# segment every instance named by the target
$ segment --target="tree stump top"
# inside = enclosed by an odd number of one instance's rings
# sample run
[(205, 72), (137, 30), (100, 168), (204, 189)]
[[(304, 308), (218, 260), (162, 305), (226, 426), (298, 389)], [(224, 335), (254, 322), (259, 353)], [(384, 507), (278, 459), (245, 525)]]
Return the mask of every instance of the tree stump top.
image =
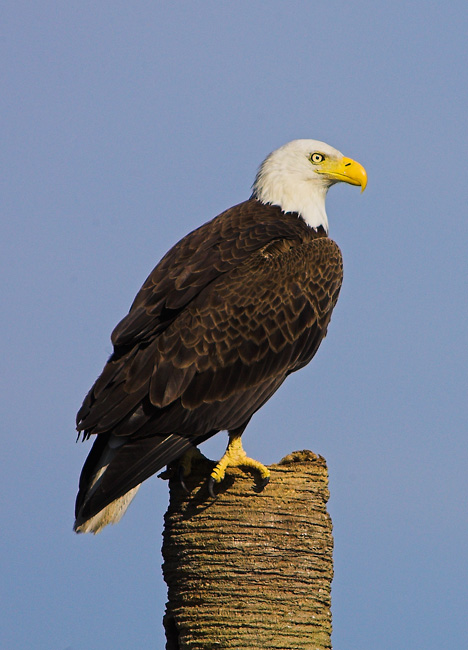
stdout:
[(290, 453), (280, 463), (272, 465), (270, 484), (261, 491), (256, 487), (254, 477), (240, 469), (229, 469), (215, 499), (209, 496), (206, 480), (214, 464), (208, 459), (197, 461), (186, 483), (190, 493), (186, 493), (175, 478), (170, 480), (170, 505), (165, 517), (163, 553), (164, 561), (163, 570), (169, 593), (165, 624), (168, 641), (166, 650), (195, 650), (240, 648), (251, 650), (259, 648), (323, 650), (330, 647), (331, 624), (330, 597), (333, 571), (331, 521), (325, 507), (329, 496), (326, 460), (308, 451)]

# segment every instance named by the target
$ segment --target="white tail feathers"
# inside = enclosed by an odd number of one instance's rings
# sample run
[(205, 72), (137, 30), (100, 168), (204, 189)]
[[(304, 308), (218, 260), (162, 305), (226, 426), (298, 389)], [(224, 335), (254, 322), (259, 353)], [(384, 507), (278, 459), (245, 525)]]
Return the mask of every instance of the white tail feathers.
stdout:
[(112, 502), (102, 510), (88, 520), (81, 520), (77, 517), (74, 527), (75, 532), (80, 533), (86, 533), (90, 532), (96, 534), (100, 532), (103, 528), (109, 524), (115, 524), (120, 520), (139, 489), (139, 484), (124, 495)]
[[(109, 524), (115, 524), (120, 520), (139, 489), (140, 485), (138, 485), (105, 507), (95, 515), (88, 519), (84, 519), (79, 512), (74, 525), (74, 531), (78, 533), (84, 533), (91, 532), (95, 534), (99, 532)], [(98, 488), (107, 469), (110, 463), (115, 456), (119, 448), (125, 443), (127, 439), (111, 435), (101, 456), (96, 466), (95, 471), (85, 496), (83, 505), (86, 503)]]

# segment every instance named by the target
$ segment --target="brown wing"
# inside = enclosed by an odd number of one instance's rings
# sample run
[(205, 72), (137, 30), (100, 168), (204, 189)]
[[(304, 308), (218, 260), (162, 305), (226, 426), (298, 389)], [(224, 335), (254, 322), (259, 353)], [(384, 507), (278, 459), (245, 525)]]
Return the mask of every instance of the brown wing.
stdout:
[[(154, 341), (179, 317), (189, 304), (216, 280), (235, 268), (256, 251), (272, 242), (290, 240), (300, 242), (308, 228), (296, 215), (284, 215), (279, 208), (262, 204), (255, 200), (249, 200), (227, 211), (188, 235), (169, 251), (152, 272), (137, 295), (128, 314), (117, 326), (112, 335), (114, 352), (102, 373), (88, 394), (77, 416), (77, 430), (85, 432), (85, 436), (106, 431), (125, 415), (130, 414), (146, 393), (144, 383), (148, 370), (154, 367), (155, 359), (148, 347), (154, 347)], [(160, 367), (159, 380), (165, 381), (164, 367)], [(175, 374), (170, 382), (177, 381)]]
[(112, 341), (115, 347), (132, 345), (153, 337), (168, 326), (177, 316), (204, 288), (221, 275), (236, 267), (264, 245), (277, 240), (302, 239), (304, 226), (298, 223), (298, 216), (289, 214), (286, 218), (278, 207), (265, 205), (255, 200), (249, 200), (231, 208), (186, 236), (166, 254), (152, 272), (137, 295), (128, 314), (117, 326), (112, 335)]
[[(138, 360), (129, 372), (140, 381), (149, 382), (149, 395), (151, 403), (163, 409), (178, 399), (182, 407), (193, 411), (205, 404), (224, 402), (239, 393), (246, 394), (301, 367), (311, 359), (324, 335), (341, 285), (341, 257), (335, 243), (326, 238), (320, 238), (297, 245), (286, 242), (267, 246), (239, 266), (212, 283), (154, 343), (148, 356), (157, 360), (150, 374), (145, 363), (146, 377)], [(231, 429), (241, 425), (229, 420), (215, 423), (221, 429)], [(241, 408), (244, 419), (252, 414), (251, 407)]]
[[(272, 220), (263, 223), (253, 222), (241, 231), (249, 252), (245, 253), (237, 242), (231, 255), (226, 235), (230, 228), (224, 228), (224, 239), (214, 242), (194, 260), (187, 253), (171, 252), (153, 272), (135, 301), (129, 316), (117, 327), (113, 337), (116, 351), (88, 396), (79, 414), (79, 428), (89, 435), (95, 433), (125, 436), (127, 440), (105, 473), (101, 493), (93, 496), (93, 511), (97, 511), (178, 456), (190, 440), (196, 443), (223, 429), (242, 429), (256, 410), (272, 395), (289, 373), (306, 364), (314, 355), (325, 333), (341, 284), (341, 257), (338, 247), (326, 237), (311, 238), (309, 229), (294, 215), (291, 226), (282, 214), (280, 233)], [(167, 278), (177, 272), (171, 264), (186, 271), (183, 280)], [(181, 248), (195, 246), (188, 238)], [(209, 270), (203, 283), (203, 266)], [(211, 255), (218, 273), (212, 272)], [(222, 233), (223, 224), (216, 225)]]

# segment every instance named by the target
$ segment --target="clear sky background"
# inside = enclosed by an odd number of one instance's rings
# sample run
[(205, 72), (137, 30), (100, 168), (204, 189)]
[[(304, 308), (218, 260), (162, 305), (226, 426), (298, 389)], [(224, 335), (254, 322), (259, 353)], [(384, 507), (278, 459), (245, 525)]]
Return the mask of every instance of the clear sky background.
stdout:
[[(326, 340), (311, 365), (291, 378), (253, 420), (243, 438), (248, 453), (271, 464), (295, 449), (308, 448), (327, 457), (330, 474), (330, 511), (334, 524), (333, 641), (335, 650), (462, 649), (468, 647), (467, 310), (468, 168), (468, 74), (467, 55), (468, 7), (466, 2), (283, 1), (55, 2), (5, 1), (1, 10), (1, 170), (2, 360), (0, 589), (2, 649), (116, 650), (164, 648), (162, 617), (167, 593), (159, 570), (162, 522), (167, 503), (167, 484), (154, 477), (144, 485), (122, 522), (96, 537), (72, 533), (74, 501), (79, 473), (90, 444), (75, 444), (74, 415), (111, 351), (110, 332), (127, 311), (137, 290), (160, 257), (185, 233), (247, 197), (258, 165), (271, 150), (294, 138), (315, 138), (328, 142), (367, 167), (369, 182), (365, 194), (346, 184), (331, 188), (327, 203), (332, 235), (344, 253), (345, 282)], [(214, 458), (222, 453), (227, 437), (222, 433), (203, 450)]]

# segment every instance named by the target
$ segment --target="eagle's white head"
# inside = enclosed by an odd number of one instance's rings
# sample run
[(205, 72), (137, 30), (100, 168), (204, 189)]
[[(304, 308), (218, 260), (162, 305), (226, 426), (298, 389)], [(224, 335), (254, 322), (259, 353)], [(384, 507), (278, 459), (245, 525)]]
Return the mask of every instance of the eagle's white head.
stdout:
[(328, 221), (325, 209), (325, 197), (330, 186), (340, 181), (361, 186), (361, 192), (365, 189), (367, 182), (366, 171), (360, 164), (349, 158), (344, 157), (342, 153), (325, 143), (315, 140), (302, 139), (289, 142), (269, 155), (259, 168), (253, 187), (253, 197), (266, 204), (279, 205), (284, 212), (297, 212), (311, 228), (323, 227), (328, 233)]

